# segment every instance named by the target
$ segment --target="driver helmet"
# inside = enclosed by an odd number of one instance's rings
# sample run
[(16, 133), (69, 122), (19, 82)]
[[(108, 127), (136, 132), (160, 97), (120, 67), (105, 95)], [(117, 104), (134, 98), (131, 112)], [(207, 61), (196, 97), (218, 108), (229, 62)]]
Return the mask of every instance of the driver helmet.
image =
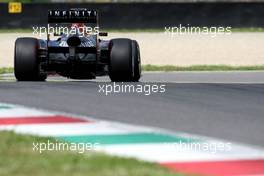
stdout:
[(75, 28), (78, 29), (78, 32), (83, 33), (84, 31), (85, 26), (84, 23), (72, 23), (71, 28)]

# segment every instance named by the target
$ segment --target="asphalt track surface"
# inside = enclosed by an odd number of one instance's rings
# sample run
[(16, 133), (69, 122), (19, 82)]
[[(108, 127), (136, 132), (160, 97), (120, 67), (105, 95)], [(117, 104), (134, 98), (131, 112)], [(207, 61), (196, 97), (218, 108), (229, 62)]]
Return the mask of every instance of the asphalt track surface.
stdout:
[(114, 93), (107, 95), (99, 91), (99, 85), (103, 85), (110, 84), (109, 79), (105, 77), (96, 80), (84, 81), (76, 81), (53, 77), (46, 82), (16, 82), (4, 77), (7, 81), (0, 81), (0, 102), (19, 104), (44, 109), (84, 115), (100, 119), (110, 120), (124, 122), (134, 124), (151, 126), (182, 132), (207, 136), (260, 146), (264, 147), (264, 72), (178, 72), (176, 73), (144, 73), (140, 85), (166, 84), (166, 91), (163, 93), (153, 93), (150, 95), (144, 95), (144, 93)]

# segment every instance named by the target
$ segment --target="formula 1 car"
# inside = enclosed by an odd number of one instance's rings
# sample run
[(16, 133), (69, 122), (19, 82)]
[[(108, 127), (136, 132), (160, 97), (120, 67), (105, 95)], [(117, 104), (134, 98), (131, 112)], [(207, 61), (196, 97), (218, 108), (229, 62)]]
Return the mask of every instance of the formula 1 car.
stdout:
[[(110, 79), (115, 82), (139, 81), (141, 74), (141, 65), (139, 45), (138, 45), (137, 41), (125, 38), (120, 38), (108, 40), (103, 40), (99, 39), (99, 36), (107, 36), (107, 33), (103, 32), (99, 32), (98, 21), (98, 12), (94, 10), (80, 9), (72, 9), (68, 10), (49, 10), (48, 13), (47, 40), (32, 38), (18, 38), (15, 43), (14, 70), (16, 79), (19, 81), (44, 81), (49, 74), (58, 74), (65, 77), (73, 79), (95, 79), (96, 76), (109, 75)], [(51, 40), (51, 35), (52, 34), (55, 39)], [(64, 32), (60, 32), (62, 28)], [(58, 34), (57, 29), (60, 29)]]

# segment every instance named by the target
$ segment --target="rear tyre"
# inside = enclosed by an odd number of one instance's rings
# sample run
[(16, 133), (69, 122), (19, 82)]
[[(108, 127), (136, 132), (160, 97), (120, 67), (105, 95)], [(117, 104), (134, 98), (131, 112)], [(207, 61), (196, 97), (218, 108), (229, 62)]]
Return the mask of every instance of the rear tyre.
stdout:
[(132, 64), (135, 64), (133, 65), (134, 71), (133, 78), (132, 78), (133, 80), (132, 81), (138, 82), (141, 76), (141, 62), (140, 51), (139, 46), (137, 42), (138, 41), (133, 40), (132, 43)]
[(47, 75), (43, 73), (40, 73), (40, 66), (38, 58), (38, 53), (39, 43), (37, 39), (33, 38), (18, 38), (15, 43), (15, 49), (14, 68), (15, 76), (18, 81), (44, 81), (47, 77)]
[(141, 74), (140, 57), (140, 53), (138, 44), (136, 41), (128, 39), (114, 39), (110, 41), (110, 57), (109, 70), (109, 74), (111, 81), (116, 82), (127, 82), (132, 81), (136, 82), (139, 81)]

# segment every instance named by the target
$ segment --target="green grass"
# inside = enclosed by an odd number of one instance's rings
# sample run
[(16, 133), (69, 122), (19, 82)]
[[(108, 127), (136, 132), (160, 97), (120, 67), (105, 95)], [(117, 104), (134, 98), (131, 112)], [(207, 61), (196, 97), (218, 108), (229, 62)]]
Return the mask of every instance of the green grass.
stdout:
[(264, 32), (264, 28), (250, 27), (252, 28), (249, 27), (247, 28), (232, 28), (232, 30), (230, 31), (235, 32)]
[(264, 70), (264, 65), (254, 66), (237, 66), (219, 65), (197, 65), (182, 67), (184, 66), (163, 65), (165, 66), (149, 65), (143, 65), (142, 68), (145, 71), (167, 71), (165, 72), (174, 71), (260, 71)]
[[(101, 31), (110, 32), (122, 32), (126, 33), (133, 32), (139, 33), (137, 32), (163, 32), (165, 31), (164, 28), (159, 28), (141, 29), (125, 29), (120, 28), (122, 29), (101, 29)], [(250, 27), (246, 27), (248, 28), (232, 28), (231, 31), (235, 33), (236, 32), (264, 32), (264, 28)], [(33, 29), (32, 28), (28, 28), (24, 29), (20, 28), (21, 29), (0, 29), (0, 33), (32, 33), (33, 31)]]
[(33, 29), (29, 28), (24, 29), (20, 28), (22, 29), (0, 29), (0, 33), (33, 33)]
[(13, 68), (0, 68), (0, 74), (8, 73), (12, 73), (14, 71)]
[(80, 176), (84, 175), (95, 176), (166, 176), (180, 176), (181, 174), (173, 173), (162, 167), (156, 164), (140, 161), (133, 159), (126, 159), (93, 152), (89, 152), (82, 154), (76, 152), (64, 151), (45, 151), (41, 153), (33, 150), (33, 143), (50, 141), (57, 142), (50, 138), (44, 138), (26, 135), (21, 135), (10, 132), (5, 132), (0, 132), (1, 139), (0, 142), (0, 176), (45, 176), (49, 175), (64, 176)]

